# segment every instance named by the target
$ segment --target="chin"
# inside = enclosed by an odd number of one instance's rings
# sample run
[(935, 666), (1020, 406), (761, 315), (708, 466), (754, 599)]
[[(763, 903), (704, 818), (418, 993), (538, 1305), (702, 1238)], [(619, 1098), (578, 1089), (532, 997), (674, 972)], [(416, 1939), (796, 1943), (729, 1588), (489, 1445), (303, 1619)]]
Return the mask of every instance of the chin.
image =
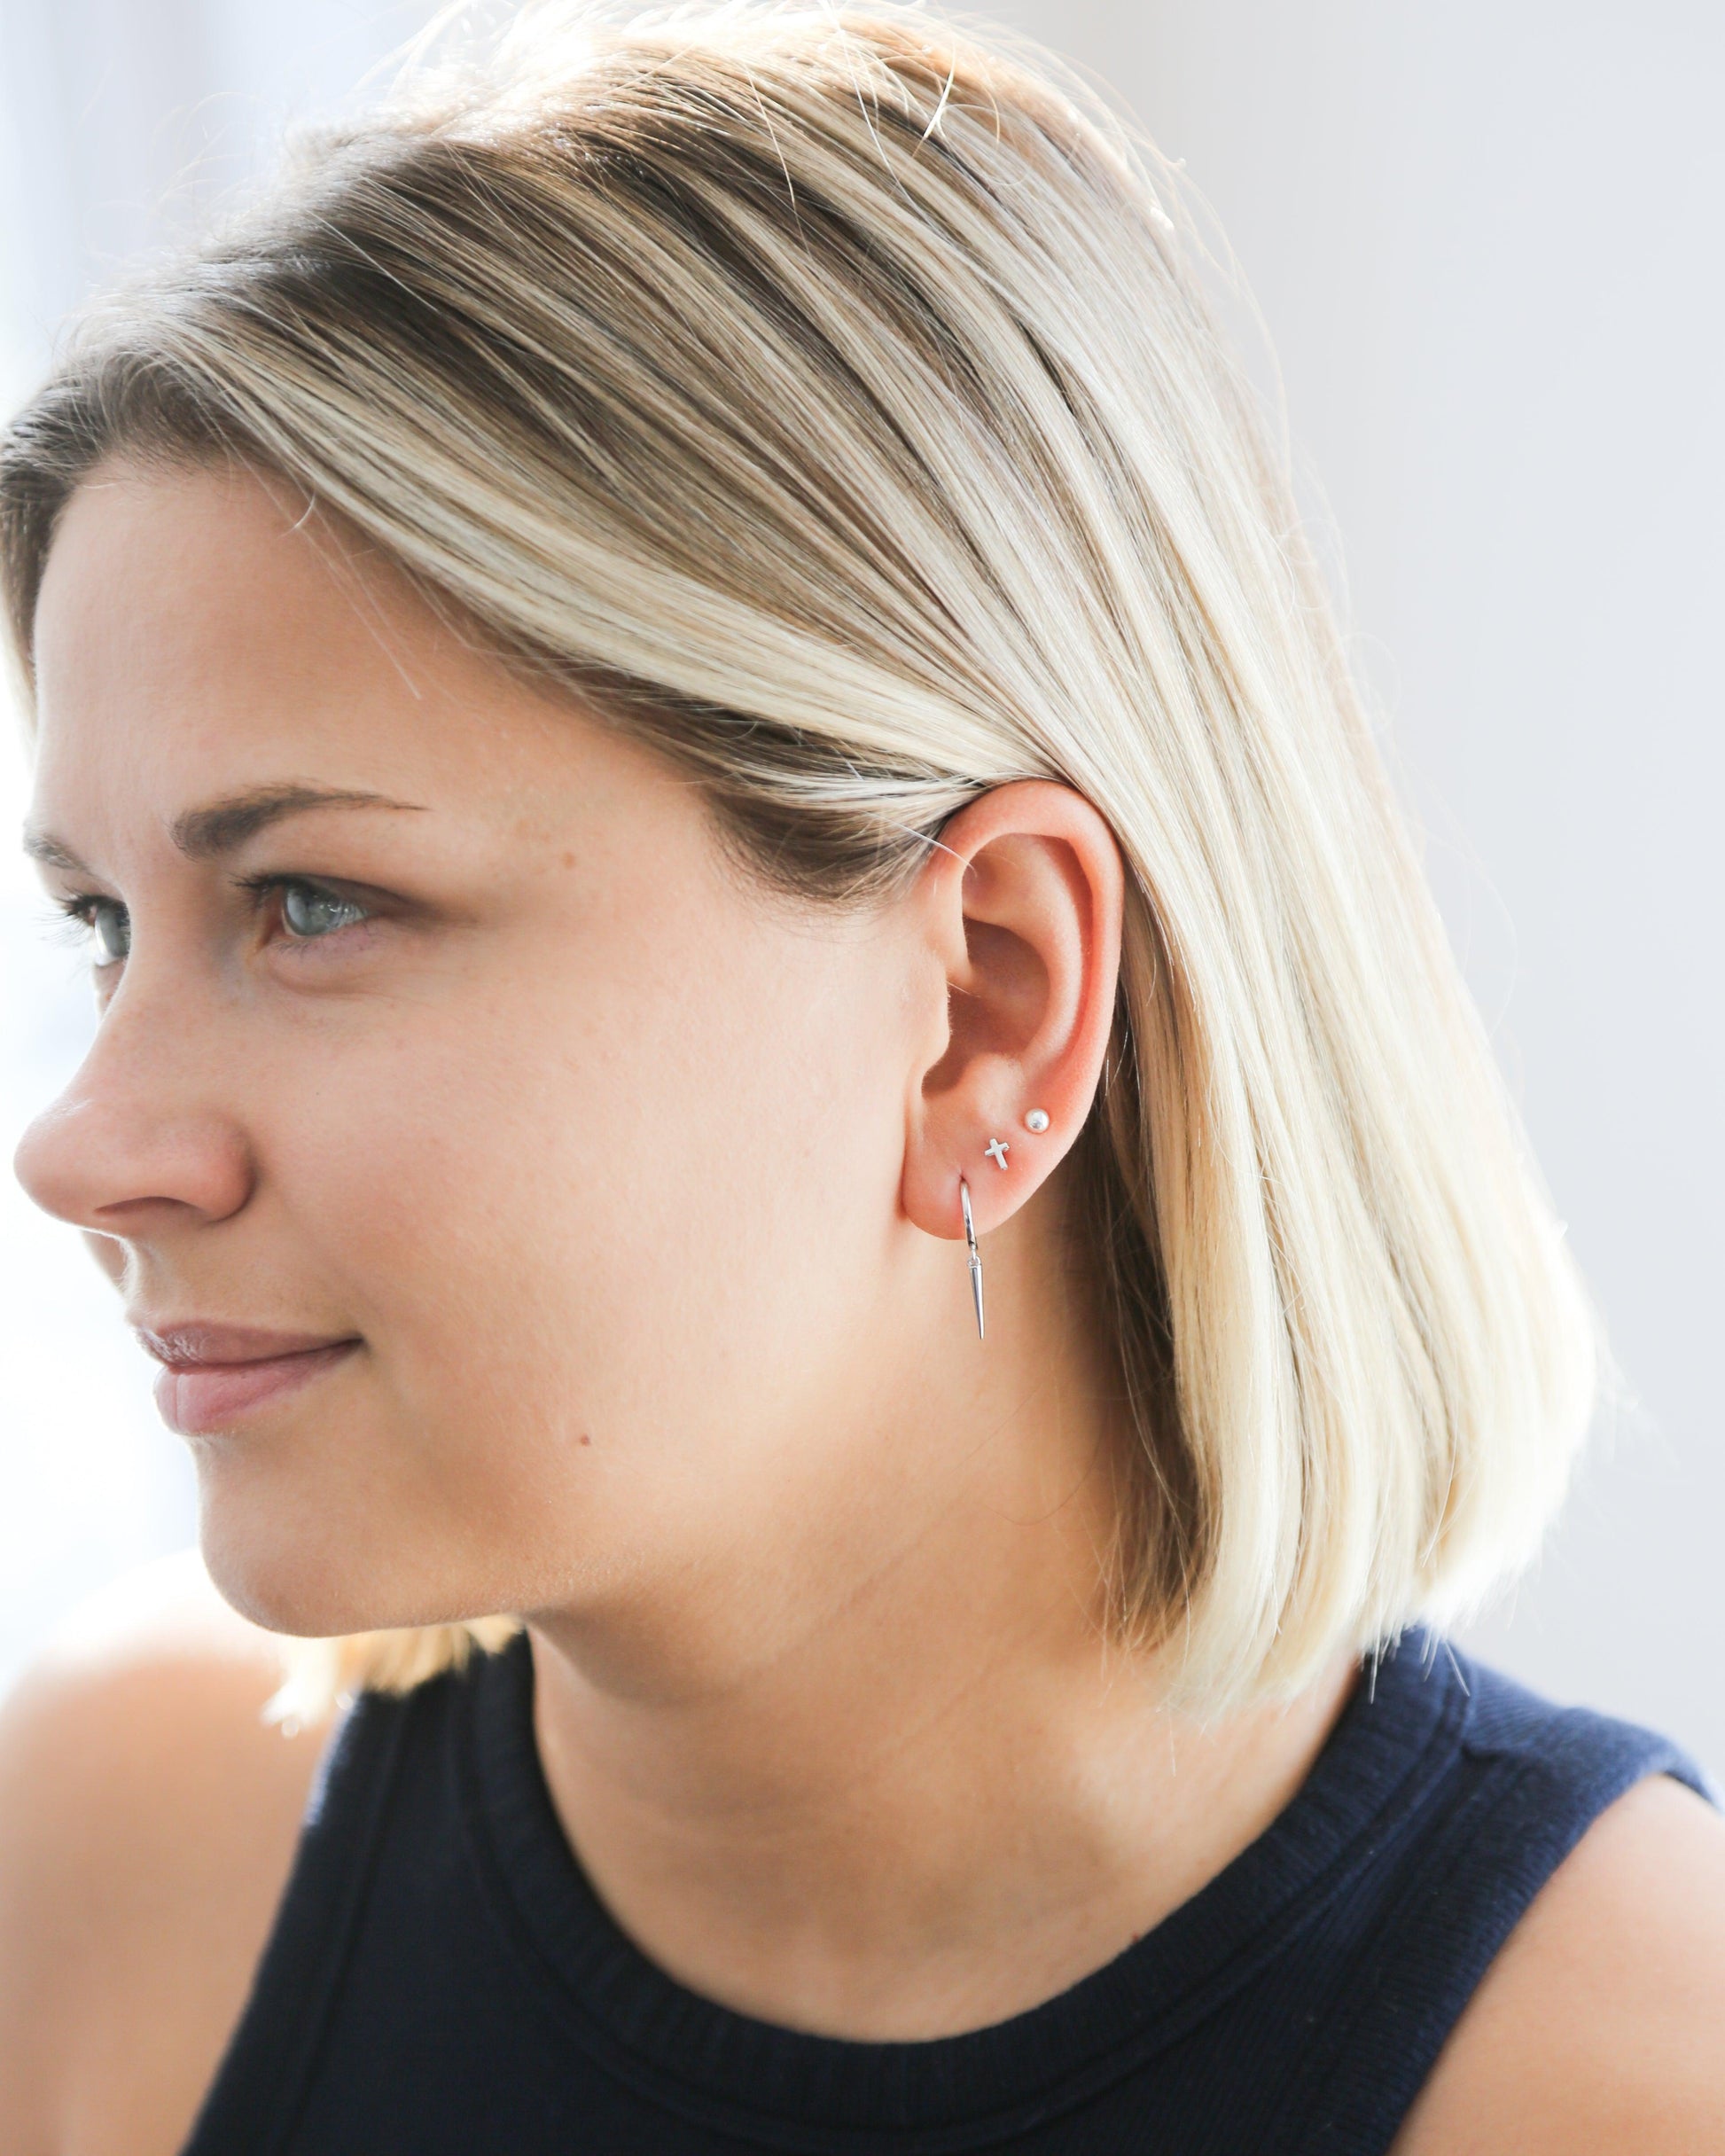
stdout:
[(367, 1534), (355, 1522), (344, 1535), (341, 1524), (313, 1508), (258, 1504), (252, 1493), (225, 1489), (220, 1475), (200, 1478), (199, 1543), (207, 1573), (222, 1597), (245, 1619), (269, 1632), (305, 1638), (323, 1638), (444, 1621), (451, 1613), (429, 1604), (424, 1590), (424, 1566), (415, 1566), (418, 1592), (395, 1573), (386, 1536)]
[(199, 1487), (199, 1539), (207, 1574), (219, 1593), (240, 1615), (264, 1630), (313, 1639), (438, 1623), (465, 1613), (450, 1606), (466, 1584), (460, 1566), (440, 1559), (443, 1521), (425, 1517), (424, 1490), (396, 1471), (404, 1464), (389, 1432), (367, 1426), (363, 1418), (327, 1415), (282, 1418), (274, 1428), (253, 1428), (191, 1441)]

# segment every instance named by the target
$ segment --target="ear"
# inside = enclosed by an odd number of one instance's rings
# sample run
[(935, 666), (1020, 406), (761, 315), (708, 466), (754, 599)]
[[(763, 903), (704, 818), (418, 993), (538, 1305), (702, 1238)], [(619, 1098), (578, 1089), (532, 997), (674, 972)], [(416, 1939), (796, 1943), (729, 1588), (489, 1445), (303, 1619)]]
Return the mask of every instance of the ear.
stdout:
[[(1118, 844), (1102, 815), (1070, 786), (1033, 779), (996, 786), (950, 817), (912, 895), (933, 965), (927, 976), (944, 988), (945, 1012), (930, 1012), (930, 1058), (914, 1074), (902, 1190), (905, 1214), (927, 1233), (946, 1238), (963, 1237), (959, 1176), (966, 1180), (978, 1232), (1006, 1221), (1065, 1157), (1090, 1109), (1110, 1038), (1120, 962), (1125, 871)], [(1028, 1128), (1026, 1117), (1040, 1108), (1049, 1120), (1040, 1133)]]

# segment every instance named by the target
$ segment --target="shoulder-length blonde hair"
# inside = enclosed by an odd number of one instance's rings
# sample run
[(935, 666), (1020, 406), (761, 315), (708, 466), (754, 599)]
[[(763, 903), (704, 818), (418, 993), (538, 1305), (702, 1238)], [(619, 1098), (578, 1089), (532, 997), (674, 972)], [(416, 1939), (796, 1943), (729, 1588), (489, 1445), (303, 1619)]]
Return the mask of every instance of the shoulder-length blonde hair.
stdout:
[[(1071, 783), (1109, 818), (1129, 869), (1122, 984), (1104, 1084), (1071, 1167), (1076, 1217), (1117, 1347), (1132, 1430), (1112, 1585), (1122, 1635), (1172, 1646), (1183, 1694), (1209, 1706), (1299, 1686), (1335, 1648), (1457, 1614), (1530, 1553), (1562, 1490), (1594, 1387), (1593, 1324), (1386, 785), (1280, 465), (1206, 308), (1165, 171), (1046, 61), (891, 4), (687, 7), (651, 18), (540, 5), (488, 51), (421, 60), (382, 107), (315, 139), (240, 220), (92, 312), (11, 433), (0, 467), (0, 574), (27, 670), (34, 605), (59, 511), (99, 458), (234, 459), (278, 475), (354, 525), (513, 662), (557, 677), (699, 776), (721, 829), (762, 877), (817, 901), (862, 904), (913, 877), (941, 821), (986, 787), (1034, 775)], [(498, 1632), (495, 1621), (349, 1642), (330, 1668), (349, 1683), (411, 1683)]]

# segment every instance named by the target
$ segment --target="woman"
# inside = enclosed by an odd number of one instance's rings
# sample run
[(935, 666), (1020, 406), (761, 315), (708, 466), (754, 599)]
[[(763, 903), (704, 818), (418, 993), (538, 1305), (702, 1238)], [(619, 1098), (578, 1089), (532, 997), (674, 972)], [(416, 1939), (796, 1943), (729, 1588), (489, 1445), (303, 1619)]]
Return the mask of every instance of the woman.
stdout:
[[(96, 314), (12, 429), (0, 480), (4, 582), (35, 713), (31, 850), (89, 943), (103, 1016), (88, 1062), (20, 1149), (31, 1194), (86, 1232), (161, 1371), (158, 1399), (199, 1464), (204, 1562), (226, 1605), (159, 1585), (52, 1655), (8, 1708), (0, 1786), (4, 2146), (16, 2152), (887, 2151), (1692, 2149), (1725, 2144), (1725, 1832), (1671, 1746), (1471, 1670), (1433, 1632), (1526, 1559), (1558, 1498), (1591, 1399), (1592, 1324), (1393, 809), (1292, 507), (1151, 171), (1046, 72), (906, 12), (699, 12), (581, 38), (545, 13), (308, 152), (242, 223)], [(270, 1634), (308, 1645), (269, 1728)]]

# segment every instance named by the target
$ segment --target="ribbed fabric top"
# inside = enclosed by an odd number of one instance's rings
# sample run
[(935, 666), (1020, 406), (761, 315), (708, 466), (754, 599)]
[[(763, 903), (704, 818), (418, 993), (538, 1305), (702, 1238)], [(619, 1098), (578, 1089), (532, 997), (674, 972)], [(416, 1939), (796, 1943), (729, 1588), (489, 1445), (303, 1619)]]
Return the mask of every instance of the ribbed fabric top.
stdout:
[(772, 2150), (820, 2156), (924, 2156), (997, 2149), (1030, 2156), (1177, 2150), (1183, 2156), (1286, 2156), (1385, 2151), (1456, 2018), (1520, 1914), (1596, 1816), (1643, 1775), (1663, 1770), (1713, 1797), (1701, 1773), (1662, 1737), (1581, 1710), (1557, 1708), (1417, 1633), (1363, 1677), (1305, 1783), (1268, 1829), (1200, 1892), (1105, 1966), (1041, 2006), (977, 2032), (919, 2043), (867, 2043), (812, 2036), (731, 2012), (661, 1972), (617, 1927), (588, 1885), (555, 1815), (533, 1738), (533, 1660), (525, 1638), (401, 1699), (366, 1695), (349, 1715), (314, 1794), (293, 1872), (246, 2010), (184, 2156), (570, 2156), (571, 2152), (723, 2156)]

